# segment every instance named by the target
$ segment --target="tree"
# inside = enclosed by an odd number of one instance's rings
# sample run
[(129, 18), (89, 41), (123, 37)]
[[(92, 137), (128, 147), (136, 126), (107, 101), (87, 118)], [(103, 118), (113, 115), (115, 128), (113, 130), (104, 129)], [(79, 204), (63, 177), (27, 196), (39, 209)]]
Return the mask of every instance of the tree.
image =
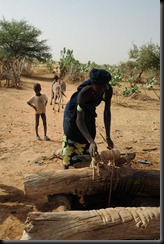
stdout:
[(27, 21), (19, 21), (13, 20), (10, 22), (4, 19), (0, 21), (0, 57), (2, 74), (0, 75), (5, 76), (5, 73), (10, 75), (13, 81), (15, 86), (19, 86), (20, 78), (25, 62), (32, 62), (36, 60), (44, 62), (51, 59), (51, 55), (49, 52), (50, 48), (46, 44), (46, 40), (38, 40), (39, 35), (41, 35), (41, 31), (31, 25), (28, 24)]
[(84, 66), (86, 65), (82, 65), (79, 61), (75, 59), (73, 54), (73, 50), (67, 49), (64, 47), (60, 54), (61, 54), (61, 57), (59, 61), (60, 77), (62, 78), (67, 75), (68, 76), (70, 81), (78, 81), (84, 78), (83, 74), (85, 69), (87, 69), (88, 68)]
[(154, 70), (155, 71), (157, 76), (159, 76), (160, 70), (160, 48), (156, 43), (156, 45), (151, 42), (147, 43), (148, 44), (142, 45), (139, 49), (134, 43), (133, 46), (133, 50), (132, 48), (129, 52), (129, 58), (134, 60), (135, 64), (137, 67), (139, 71), (138, 81), (139, 80), (140, 80), (143, 72), (146, 72), (150, 70)]

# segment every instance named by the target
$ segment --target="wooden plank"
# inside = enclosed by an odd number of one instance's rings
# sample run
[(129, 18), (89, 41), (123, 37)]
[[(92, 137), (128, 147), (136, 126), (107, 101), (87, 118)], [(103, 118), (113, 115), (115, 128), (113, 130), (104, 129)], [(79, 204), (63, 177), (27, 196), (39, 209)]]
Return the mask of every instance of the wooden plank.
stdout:
[(89, 167), (78, 169), (74, 169), (62, 170), (54, 172), (43, 172), (35, 174), (29, 174), (25, 176), (24, 183), (24, 191), (27, 196), (35, 201), (47, 201), (47, 196), (55, 194), (74, 194), (78, 196), (87, 195), (93, 195), (99, 192), (107, 190), (109, 191), (110, 184), (112, 183), (112, 192), (122, 192), (127, 193), (130, 195), (154, 197), (160, 197), (160, 172), (157, 170), (141, 170), (129, 168), (122, 167), (122, 168), (117, 167), (113, 169), (113, 176), (111, 180), (111, 174), (112, 166), (108, 166), (108, 171), (106, 167), (100, 167), (99, 172), (96, 169), (94, 172), (94, 180), (93, 177), (93, 169)]
[(150, 207), (130, 208), (118, 207), (116, 208), (111, 208), (87, 211), (77, 211), (55, 212), (33, 212), (29, 213), (27, 219), (25, 223), (25, 228), (21, 240), (156, 240), (160, 238), (160, 207)]

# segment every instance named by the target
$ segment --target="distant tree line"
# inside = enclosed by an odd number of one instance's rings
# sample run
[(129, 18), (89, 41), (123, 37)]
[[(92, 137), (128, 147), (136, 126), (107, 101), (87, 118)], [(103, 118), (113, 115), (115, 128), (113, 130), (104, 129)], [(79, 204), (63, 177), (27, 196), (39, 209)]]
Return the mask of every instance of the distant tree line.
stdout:
[(39, 36), (41, 35), (41, 31), (24, 21), (19, 21), (13, 20), (9, 22), (3, 18), (0, 22), (0, 80), (6, 80), (6, 86), (12, 85), (16, 87), (20, 86), (20, 79), (22, 74), (30, 65), (36, 63), (45, 63), (50, 71), (55, 73), (60, 72), (61, 78), (67, 77), (67, 80), (71, 82), (81, 81), (88, 77), (88, 72), (93, 68), (102, 68), (111, 72), (112, 76), (112, 80), (111, 82), (112, 86), (120, 86), (123, 81), (129, 82), (130, 86), (124, 93), (126, 95), (137, 90), (137, 83), (146, 83), (148, 88), (151, 88), (154, 83), (159, 83), (160, 79), (160, 47), (156, 44), (150, 42), (139, 47), (137, 47), (134, 43), (132, 48), (129, 52), (129, 60), (125, 63), (120, 63), (120, 65), (108, 65), (110, 64), (99, 65), (94, 62), (89, 61), (84, 65), (74, 58), (73, 50), (67, 49), (64, 47), (60, 54), (60, 59), (57, 66), (54, 68), (55, 61), (53, 61), (50, 48), (46, 45), (46, 40), (39, 41)]

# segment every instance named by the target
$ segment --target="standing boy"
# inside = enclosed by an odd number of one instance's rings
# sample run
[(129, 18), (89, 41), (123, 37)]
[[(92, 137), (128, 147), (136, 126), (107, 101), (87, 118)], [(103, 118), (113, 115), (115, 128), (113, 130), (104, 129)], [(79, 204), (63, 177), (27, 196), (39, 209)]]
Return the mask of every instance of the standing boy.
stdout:
[(41, 117), (43, 122), (44, 132), (44, 140), (49, 141), (50, 139), (47, 135), (47, 130), (46, 113), (46, 107), (48, 100), (45, 94), (41, 94), (41, 86), (39, 83), (35, 83), (33, 89), (35, 91), (35, 95), (30, 98), (27, 102), (27, 104), (35, 109), (35, 126), (36, 138), (37, 140), (41, 140), (41, 139), (38, 133), (39, 119), (41, 115)]

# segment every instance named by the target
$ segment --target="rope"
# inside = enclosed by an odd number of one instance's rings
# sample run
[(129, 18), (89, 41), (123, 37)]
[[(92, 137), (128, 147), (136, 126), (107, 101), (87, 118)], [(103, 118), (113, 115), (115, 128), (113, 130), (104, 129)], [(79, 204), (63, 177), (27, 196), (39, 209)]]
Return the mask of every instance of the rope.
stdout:
[(113, 173), (115, 165), (115, 153), (113, 149), (111, 149), (113, 158), (112, 162), (113, 160), (113, 163), (111, 172), (110, 183), (109, 195), (108, 202), (108, 208), (110, 205), (111, 199), (112, 185), (113, 177)]
[[(111, 160), (113, 164), (112, 165), (112, 169), (110, 172), (109, 170), (104, 159), (103, 159), (102, 155), (100, 155), (100, 159), (98, 162), (97, 160), (97, 165), (93, 164), (95, 163), (94, 162), (94, 160), (93, 158), (91, 164), (93, 168), (93, 180), (94, 182), (95, 171), (94, 173), (94, 168), (97, 168), (95, 167), (98, 166), (98, 170), (99, 168), (99, 164), (100, 160), (103, 162), (103, 164), (107, 170), (110, 175), (110, 183), (109, 194), (108, 203), (108, 207), (110, 206), (111, 200), (112, 184), (113, 177), (113, 173), (115, 165), (115, 159), (116, 159), (114, 150), (112, 149), (110, 149), (112, 153), (113, 159)], [(101, 136), (106, 143), (107, 143), (107, 142), (103, 135), (101, 134), (100, 129), (102, 130), (102, 128), (98, 125), (97, 125), (98, 127), (100, 136)], [(116, 146), (115, 147), (116, 149)]]
[[(103, 164), (108, 172), (110, 177), (110, 185), (109, 192), (108, 205), (109, 208), (111, 200), (112, 185), (113, 177), (113, 173), (115, 165), (115, 154), (114, 150), (111, 150), (112, 152), (113, 159), (111, 160), (113, 164), (112, 165), (112, 170), (108, 170), (110, 169), (108, 168), (105, 160), (102, 155), (98, 155), (99, 157), (99, 159), (92, 158), (91, 165), (91, 166), (93, 169), (93, 174), (92, 178), (93, 182), (94, 185), (95, 169), (98, 169), (99, 172), (99, 169), (100, 171), (99, 166), (100, 161), (104, 163)], [(96, 161), (96, 165), (95, 163)]]
[[(115, 165), (115, 160), (116, 156), (115, 158), (115, 153), (113, 149), (111, 149), (112, 154), (113, 158), (112, 160), (111, 160), (113, 164), (112, 163), (112, 168), (110, 178), (110, 184), (109, 193), (108, 204), (108, 208), (110, 206), (111, 200), (112, 185), (113, 175), (113, 173)], [(99, 130), (99, 133), (105, 142), (107, 143), (106, 139), (104, 137)], [(98, 126), (98, 127), (100, 131), (100, 126)], [(107, 170), (107, 167), (106, 168)]]

